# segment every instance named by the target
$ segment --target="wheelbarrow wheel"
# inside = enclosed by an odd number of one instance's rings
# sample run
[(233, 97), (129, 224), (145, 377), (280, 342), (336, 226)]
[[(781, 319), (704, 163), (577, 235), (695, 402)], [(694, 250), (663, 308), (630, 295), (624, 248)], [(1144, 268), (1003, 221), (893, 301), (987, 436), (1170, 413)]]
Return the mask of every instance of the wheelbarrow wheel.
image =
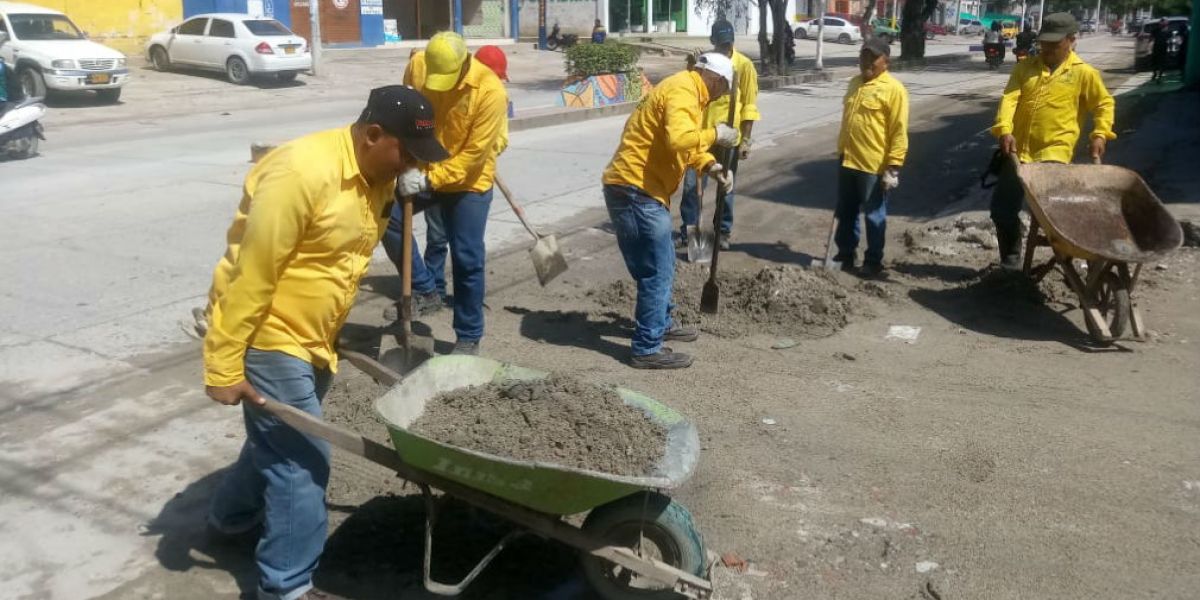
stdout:
[[(1112, 339), (1120, 338), (1125, 332), (1129, 325), (1131, 310), (1131, 303), (1128, 285), (1115, 273), (1110, 271), (1102, 276), (1096, 299), (1096, 307), (1108, 327)], [(1089, 333), (1093, 338), (1099, 341), (1109, 341), (1095, 328), (1091, 322), (1085, 319)]]
[[(608, 544), (639, 550), (639, 538), (642, 556), (655, 559), (686, 572), (702, 577), (705, 566), (705, 553), (702, 540), (687, 509), (664, 495), (652, 491), (629, 496), (594, 509), (583, 523), (583, 531)], [(610, 562), (591, 555), (583, 555), (582, 566), (585, 578), (595, 591), (606, 600), (677, 600), (678, 594), (656, 582), (640, 579), (633, 573)]]

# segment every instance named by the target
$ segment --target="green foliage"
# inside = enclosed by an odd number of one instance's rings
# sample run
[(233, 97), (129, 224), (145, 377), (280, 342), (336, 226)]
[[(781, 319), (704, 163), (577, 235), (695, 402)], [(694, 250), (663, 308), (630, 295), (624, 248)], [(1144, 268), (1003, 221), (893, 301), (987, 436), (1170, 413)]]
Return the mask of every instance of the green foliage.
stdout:
[(637, 47), (617, 42), (607, 42), (602, 44), (579, 44), (567, 49), (565, 53), (565, 68), (569, 75), (581, 77), (612, 73), (623, 73), (637, 70), (637, 65), (639, 58), (639, 51)]

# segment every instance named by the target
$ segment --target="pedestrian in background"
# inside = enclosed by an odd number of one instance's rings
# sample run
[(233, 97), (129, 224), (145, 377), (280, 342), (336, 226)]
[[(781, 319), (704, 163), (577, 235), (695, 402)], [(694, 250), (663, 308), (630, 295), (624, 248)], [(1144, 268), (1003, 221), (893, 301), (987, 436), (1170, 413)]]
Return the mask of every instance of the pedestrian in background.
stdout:
[(712, 127), (703, 125), (703, 113), (710, 101), (727, 93), (733, 83), (733, 66), (729, 58), (717, 52), (701, 55), (694, 67), (663, 79), (637, 107), (627, 121), (617, 149), (602, 178), (606, 207), (616, 232), (618, 245), (628, 270), (637, 285), (631, 367), (647, 369), (672, 369), (690, 367), (693, 357), (662, 345), (664, 341), (695, 341), (699, 331), (673, 322), (671, 301), (675, 267), (670, 200), (690, 166), (702, 174), (715, 176), (721, 185), (729, 185), (722, 167), (708, 150), (715, 144), (728, 148), (737, 145), (737, 130), (722, 123)]
[(1160, 84), (1165, 74), (1168, 51), (1168, 47), (1172, 34), (1166, 18), (1162, 18), (1152, 31), (1152, 81)]
[(591, 38), (591, 42), (595, 44), (603, 44), (606, 40), (607, 33), (605, 28), (600, 19), (596, 19), (592, 31)]
[[(484, 236), (492, 197), (497, 147), (507, 130), (507, 96), (503, 84), (493, 71), (469, 53), (462, 37), (452, 32), (441, 32), (433, 36), (423, 51), (412, 56), (403, 80), (425, 95), (434, 107), (436, 137), (451, 155), (447, 160), (422, 167), (421, 171), (404, 173), (397, 185), (399, 196), (420, 196), (419, 204), (430, 210), (440, 210), (452, 262), (455, 345), (453, 353), (476, 355), (484, 332), (485, 256)], [(393, 261), (404, 260), (401, 250), (403, 242), (402, 212), (395, 208), (383, 243)], [(415, 311), (417, 291), (430, 289), (430, 282), (444, 267), (444, 255), (439, 262), (429, 260), (428, 272), (418, 288), (418, 271), (424, 264), (415, 246), (412, 259), (414, 271), (413, 286)]]
[(228, 249), (214, 271), (209, 304), (210, 321), (203, 348), (206, 395), (223, 405), (243, 404), (246, 439), (239, 456), (215, 492), (207, 521), (217, 535), (239, 535), (262, 528), (254, 554), (258, 569), (258, 599), (287, 600), (327, 597), (310, 588), (327, 535), (325, 491), (329, 476), (329, 443), (284, 425), (260, 408), (265, 396), (321, 418), (321, 402), (337, 366), (335, 343), (385, 228), (397, 177), (420, 161), (435, 163), (447, 155), (433, 134), (433, 106), (415, 90), (399, 85), (374, 89), (356, 124), (307, 136), (275, 148), (253, 167), (245, 179), (243, 197), (227, 234)]
[[(1001, 151), (1023, 163), (1038, 162), (1070, 163), (1078, 142), (1084, 115), (1090, 113), (1093, 123), (1088, 154), (1097, 162), (1105, 153), (1107, 141), (1117, 137), (1113, 131), (1115, 101), (1104, 85), (1100, 72), (1086, 63), (1073, 52), (1078, 24), (1070, 13), (1057, 13), (1046, 16), (1038, 38), (1040, 54), (1015, 66), (1003, 94), (991, 132), (998, 139)], [(1005, 269), (1020, 269), (1022, 225), (1018, 217), (1024, 201), (1024, 190), (1013, 162), (1005, 160), (991, 198), (991, 217), (995, 225), (1001, 263)]]
[[(761, 118), (756, 103), (759, 90), (757, 74), (753, 61), (734, 49), (735, 35), (733, 25), (724, 19), (714, 22), (709, 36), (715, 52), (730, 58), (735, 76), (735, 84), (738, 89), (733, 127), (738, 131), (737, 145), (739, 149), (730, 165), (726, 165), (731, 187), (726, 196), (724, 210), (720, 220), (719, 243), (722, 250), (729, 250), (734, 217), (733, 216), (734, 201), (733, 188), (740, 160), (748, 160), (752, 146), (751, 135), (753, 124)], [(689, 168), (685, 174), (680, 210), (681, 220), (680, 243), (686, 246), (688, 229), (697, 227), (700, 219), (699, 178), (695, 169)], [(703, 127), (712, 128), (728, 119), (729, 111), (729, 96), (725, 95), (710, 102), (704, 114)]]
[(860, 234), (859, 212), (864, 214), (867, 243), (861, 274), (872, 277), (883, 274), (883, 256), (886, 237), (887, 204), (890, 194), (899, 184), (899, 170), (903, 166), (908, 148), (907, 134), (909, 111), (908, 95), (904, 86), (889, 73), (890, 47), (885, 41), (873, 37), (864, 44), (859, 55), (860, 74), (851, 79), (844, 101), (838, 149), (841, 158), (838, 181), (837, 226), (835, 241), (838, 251), (836, 258), (843, 270), (854, 271)]

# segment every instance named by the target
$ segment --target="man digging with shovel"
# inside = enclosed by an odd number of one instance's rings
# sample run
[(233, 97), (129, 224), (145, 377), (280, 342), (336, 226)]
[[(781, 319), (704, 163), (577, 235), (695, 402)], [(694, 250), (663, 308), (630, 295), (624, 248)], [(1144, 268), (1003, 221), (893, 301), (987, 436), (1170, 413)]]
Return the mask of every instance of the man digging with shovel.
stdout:
[(266, 155), (246, 176), (243, 198), (227, 235), (228, 249), (214, 271), (210, 297), (210, 325), (203, 341), (206, 394), (223, 405), (243, 404), (247, 437), (240, 454), (215, 493), (208, 518), (212, 530), (233, 536), (262, 528), (255, 553), (259, 573), (258, 599), (280, 600), (330, 597), (312, 589), (312, 579), (328, 533), (324, 492), (329, 476), (329, 444), (285, 426), (259, 408), (265, 396), (320, 417), (322, 400), (338, 363), (334, 346), (386, 224), (397, 177), (420, 161), (432, 163), (448, 156), (434, 136), (432, 105), (415, 90), (404, 85), (374, 89), (358, 121), (349, 127), (313, 134), (283, 145)]
[(699, 58), (694, 68), (673, 75), (662, 81), (640, 104), (627, 121), (618, 147), (602, 178), (606, 206), (616, 231), (618, 245), (628, 270), (638, 285), (631, 365), (636, 368), (659, 369), (685, 368), (691, 365), (692, 357), (663, 346), (663, 341), (694, 341), (699, 336), (697, 330), (673, 324), (671, 299), (675, 268), (675, 255), (669, 206), (671, 196), (679, 186), (687, 166), (712, 176), (724, 187), (730, 185), (723, 168), (708, 150), (715, 144), (730, 148), (737, 143), (737, 131), (723, 123), (706, 129), (702, 124), (703, 112), (710, 101), (727, 93), (734, 81), (732, 61), (722, 53), (706, 53)]

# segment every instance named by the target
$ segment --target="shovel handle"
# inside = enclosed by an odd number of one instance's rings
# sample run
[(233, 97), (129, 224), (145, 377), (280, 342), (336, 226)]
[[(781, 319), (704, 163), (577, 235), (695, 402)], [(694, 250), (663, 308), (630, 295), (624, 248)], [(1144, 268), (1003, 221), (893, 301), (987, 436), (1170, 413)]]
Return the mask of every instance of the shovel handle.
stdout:
[(523, 209), (516, 201), (513, 195), (507, 186), (497, 174), (494, 178), (495, 185), (500, 188), (501, 192), (517, 217), (523, 226), (536, 241), (540, 240), (540, 236), (527, 220)]

